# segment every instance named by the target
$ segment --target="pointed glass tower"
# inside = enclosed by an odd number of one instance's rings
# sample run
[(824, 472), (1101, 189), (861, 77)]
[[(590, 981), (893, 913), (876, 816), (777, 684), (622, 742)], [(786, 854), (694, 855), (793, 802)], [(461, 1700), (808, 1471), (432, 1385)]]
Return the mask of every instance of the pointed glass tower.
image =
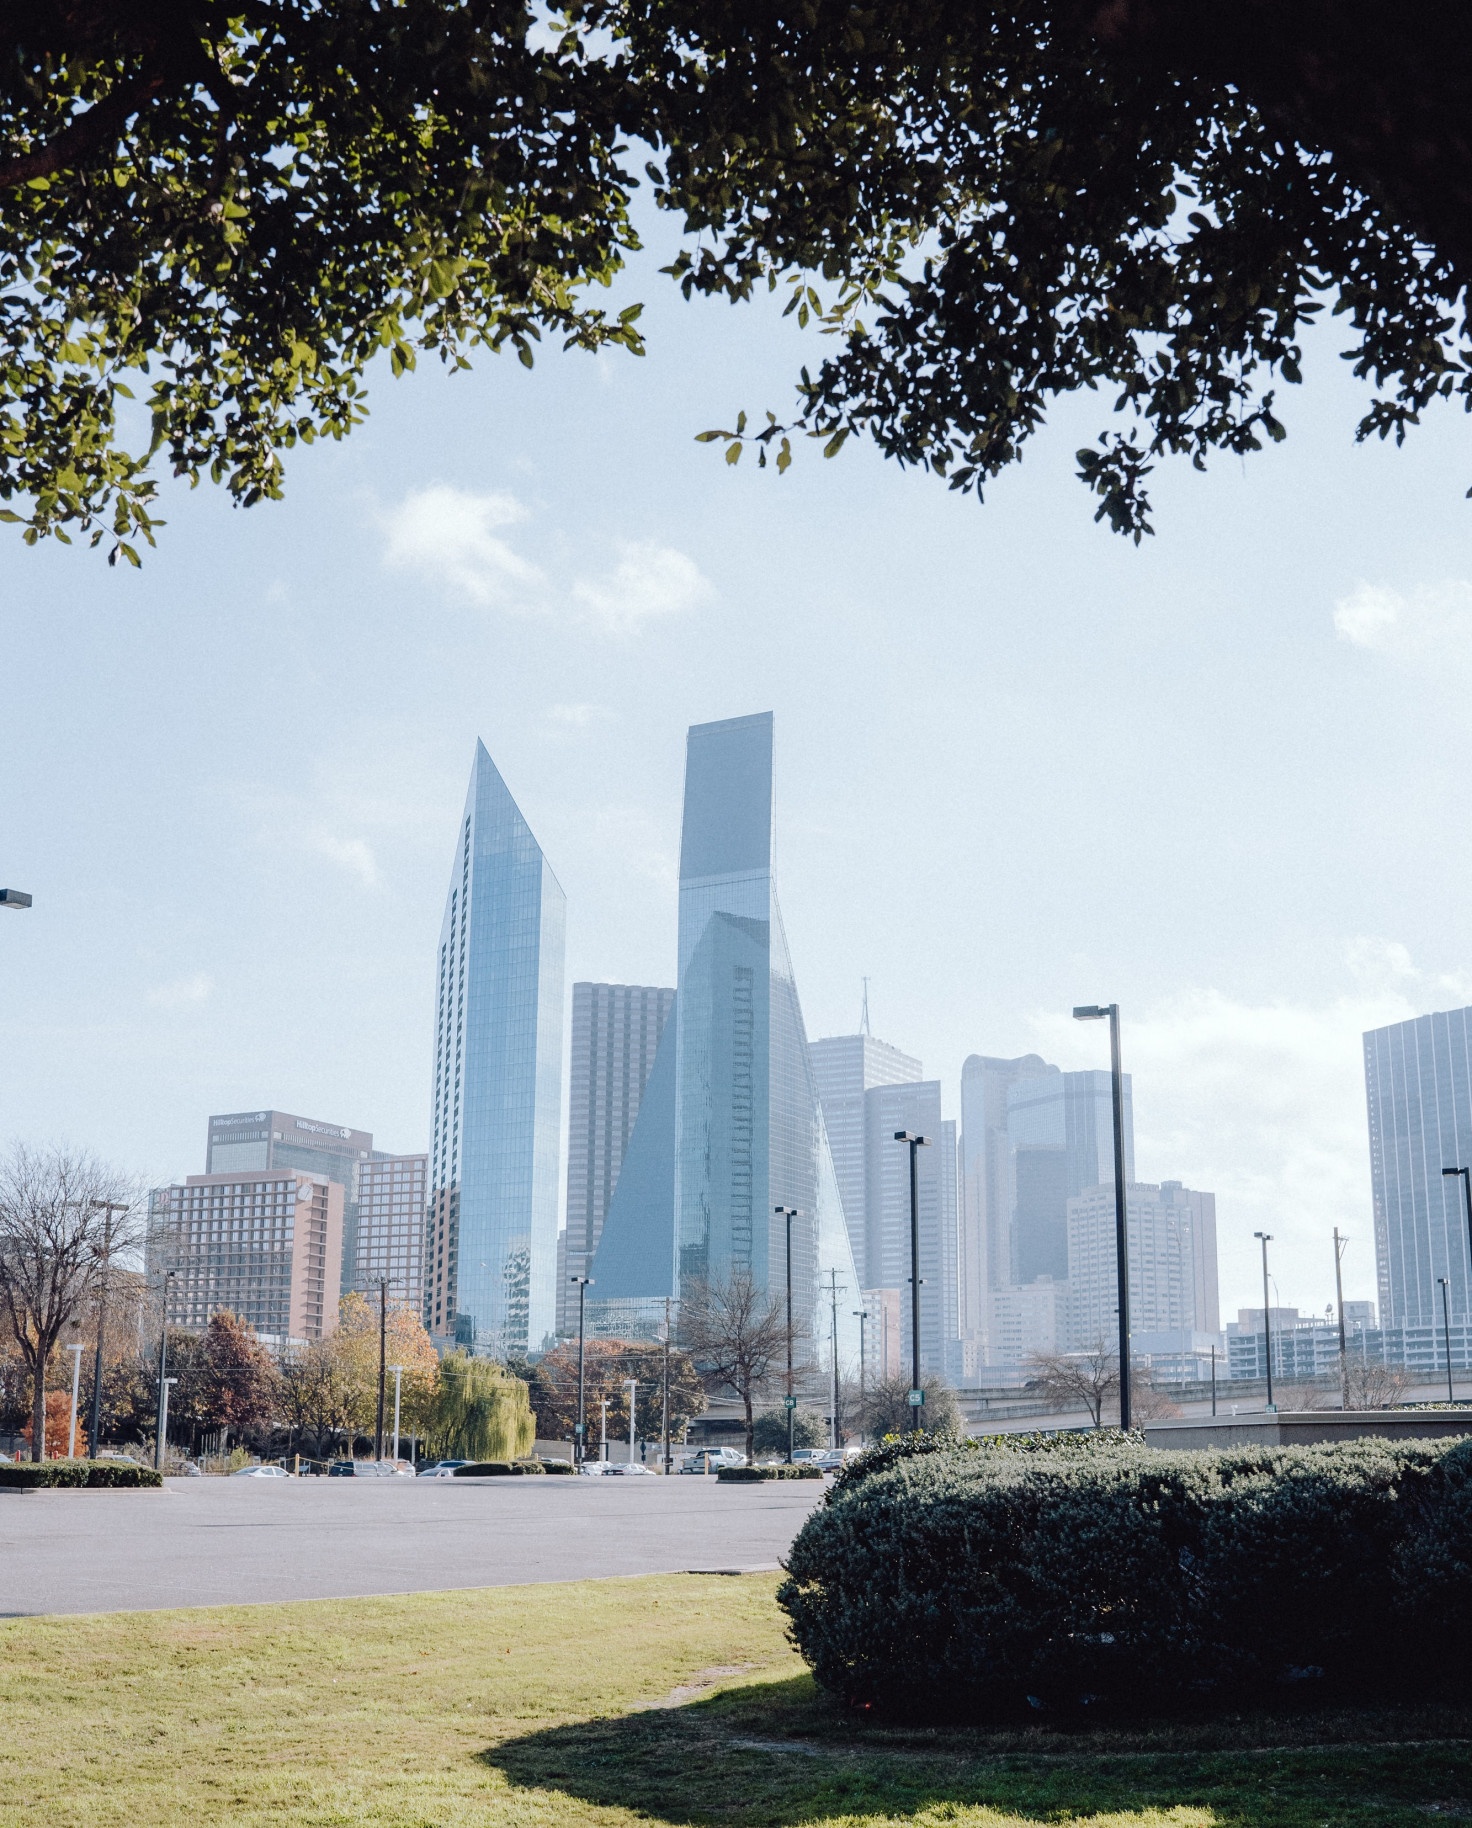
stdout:
[(555, 1306), (566, 903), (564, 893), (483, 744), (477, 745), (444, 916), (438, 957), (430, 1211), (426, 1256), (425, 1325), (438, 1342), (496, 1358), (540, 1348), (555, 1326)]
[(674, 1277), (682, 1296), (700, 1282), (720, 1283), (742, 1271), (778, 1296), (785, 1285), (785, 1223), (773, 1210), (778, 1205), (799, 1208), (793, 1231), (793, 1307), (825, 1358), (831, 1341), (833, 1271), (836, 1278), (840, 1362), (849, 1363), (858, 1353), (853, 1311), (860, 1293), (808, 1053), (804, 1024), (772, 876), (771, 843), (773, 720), (770, 713), (696, 726), (688, 734), (681, 854), (675, 1052)]

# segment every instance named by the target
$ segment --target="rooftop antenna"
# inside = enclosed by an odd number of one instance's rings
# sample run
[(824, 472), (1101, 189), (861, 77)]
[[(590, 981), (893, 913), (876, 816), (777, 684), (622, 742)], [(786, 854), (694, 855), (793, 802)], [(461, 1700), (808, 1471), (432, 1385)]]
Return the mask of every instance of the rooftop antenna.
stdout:
[(863, 990), (861, 1021), (861, 1033), (866, 1036), (871, 1036), (868, 996), (868, 989), (869, 979), (866, 975), (862, 980)]

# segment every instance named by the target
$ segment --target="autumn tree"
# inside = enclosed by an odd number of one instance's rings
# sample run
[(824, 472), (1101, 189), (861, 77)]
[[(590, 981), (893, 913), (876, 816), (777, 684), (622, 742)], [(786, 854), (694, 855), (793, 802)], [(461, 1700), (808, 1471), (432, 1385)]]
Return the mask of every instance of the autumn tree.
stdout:
[[(380, 1317), (378, 1305), (352, 1290), (340, 1300), (338, 1324), (328, 1346), (338, 1365), (344, 1390), (349, 1393), (349, 1425), (359, 1434), (371, 1435), (376, 1427), (380, 1360)], [(430, 1430), (435, 1412), (440, 1361), (417, 1310), (400, 1301), (389, 1300), (385, 1316), (384, 1364), (404, 1367), (401, 1380), (401, 1424), (404, 1432), (423, 1434)], [(395, 1377), (391, 1370), (385, 1370), (385, 1429), (391, 1428)]]
[(63, 1329), (82, 1309), (108, 1261), (137, 1243), (137, 1189), (129, 1181), (85, 1152), (62, 1147), (36, 1149), (17, 1143), (0, 1162), (0, 1312), (29, 1374), (31, 1385), (31, 1456), (37, 1462), (45, 1457), (46, 1428), (45, 1395), (48, 1366)]
[[(635, 1378), (635, 1433), (645, 1440), (662, 1439), (664, 1392), (664, 1349), (661, 1344), (599, 1338), (585, 1341), (584, 1369), (585, 1409), (590, 1421), (590, 1439), (601, 1401), (607, 1400), (610, 1435), (628, 1437), (628, 1393), (623, 1380)], [(545, 1439), (573, 1439), (578, 1403), (578, 1350), (575, 1342), (563, 1342), (521, 1373), (528, 1381), (540, 1435)], [(703, 1413), (708, 1405), (704, 1386), (688, 1351), (675, 1348), (669, 1354), (669, 1425), (672, 1438), (677, 1438), (690, 1420)]]
[(332, 1338), (291, 1343), (282, 1350), (279, 1365), (281, 1384), (281, 1411), (295, 1441), (311, 1440), (314, 1453), (319, 1457), (331, 1454), (337, 1441), (346, 1435), (351, 1450), (351, 1436), (361, 1400), (361, 1389), (341, 1353), (334, 1351)]
[(478, 350), (512, 349), (529, 365), (538, 339), (639, 350), (635, 305), (615, 315), (589, 302), (638, 245), (629, 218), (640, 179), (625, 148), (638, 141), (652, 201), (685, 231), (669, 271), (684, 290), (737, 300), (770, 288), (826, 340), (800, 378), (794, 414), (717, 430), (734, 458), (753, 435), (782, 468), (804, 435), (834, 455), (851, 434), (976, 493), (1021, 454), (1058, 396), (1087, 390), (1123, 417), (1078, 454), (1079, 473), (1112, 526), (1138, 539), (1151, 526), (1147, 478), (1160, 458), (1245, 454), (1285, 434), (1280, 392), (1300, 382), (1304, 334), (1326, 311), (1340, 317), (1354, 371), (1375, 387), (1358, 435), (1401, 439), (1438, 399), (1472, 400), (1463, 286), (1472, 265), (1472, 14), (1449, 0), (1399, 10), (1365, 0), (1244, 0), (1229, 8), (1163, 0), (580, 0), (544, 13), (504, 0), (85, 0), (7, 0), (0, 15), (0, 491), (29, 538), (82, 531), (130, 557), (155, 524), (155, 466), (222, 483), (244, 504), (281, 493), (283, 452), (360, 423), (373, 359), (401, 373), (424, 354), (459, 368)]
[(784, 1366), (788, 1339), (784, 1304), (755, 1281), (748, 1271), (737, 1269), (725, 1280), (698, 1285), (681, 1301), (680, 1336), (709, 1388), (729, 1391), (743, 1404), (747, 1461), (754, 1457), (754, 1403), (779, 1366)]

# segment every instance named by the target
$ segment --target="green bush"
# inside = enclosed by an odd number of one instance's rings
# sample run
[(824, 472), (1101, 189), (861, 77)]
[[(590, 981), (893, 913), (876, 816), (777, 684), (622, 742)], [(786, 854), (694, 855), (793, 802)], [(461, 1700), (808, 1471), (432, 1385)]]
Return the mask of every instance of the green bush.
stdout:
[(1360, 1441), (1297, 1449), (1164, 1451), (1113, 1431), (1085, 1436), (889, 1444), (848, 1467), (794, 1541), (779, 1599), (791, 1618), (793, 1637), (821, 1683), (850, 1703), (897, 1713), (988, 1715), (1223, 1698), (1308, 1678), (1356, 1695), (1378, 1695), (1426, 1667), (1424, 1641), (1436, 1599), (1467, 1593), (1472, 1557), (1472, 1443)]
[(800, 1463), (791, 1465), (783, 1464), (773, 1465), (719, 1467), (716, 1474), (717, 1481), (734, 1482), (750, 1482), (781, 1479), (821, 1479), (823, 1474), (821, 1469), (813, 1465)]
[[(787, 1409), (780, 1407), (760, 1412), (754, 1417), (753, 1432), (754, 1451), (758, 1453), (786, 1452), (788, 1440)], [(810, 1409), (797, 1408), (793, 1412), (793, 1446), (811, 1448), (824, 1446), (828, 1439), (828, 1428), (821, 1415)]]
[(549, 1460), (541, 1464), (540, 1470), (546, 1474), (561, 1475), (572, 1474), (577, 1470), (570, 1461), (554, 1460)]
[(452, 1476), (458, 1478), (497, 1476), (517, 1476), (544, 1473), (545, 1469), (537, 1461), (483, 1461), (470, 1463), (455, 1469)]
[(110, 1460), (72, 1460), (0, 1464), (0, 1487), (25, 1489), (66, 1488), (160, 1488), (163, 1483), (162, 1475), (154, 1469)]

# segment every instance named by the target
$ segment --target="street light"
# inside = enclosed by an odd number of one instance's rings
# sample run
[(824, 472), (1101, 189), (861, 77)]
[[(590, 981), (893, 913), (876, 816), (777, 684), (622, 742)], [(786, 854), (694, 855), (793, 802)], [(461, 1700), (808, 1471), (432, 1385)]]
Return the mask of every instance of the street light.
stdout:
[(380, 1276), (378, 1280), (380, 1288), (380, 1351), (375, 1432), (375, 1464), (381, 1464), (384, 1428), (386, 1372), (386, 1292), (389, 1278)]
[(13, 889), (0, 889), (0, 908), (7, 908), (19, 910), (31, 908), (32, 904), (32, 896), (25, 892)]
[(66, 1346), (66, 1350), (74, 1355), (74, 1364), (71, 1400), (68, 1455), (69, 1460), (75, 1457), (75, 1445), (81, 1360), (85, 1348), (80, 1342)]
[(786, 1228), (786, 1381), (785, 1404), (787, 1423), (786, 1464), (793, 1464), (795, 1399), (793, 1385), (792, 1253), (792, 1221), (799, 1213), (799, 1209), (779, 1206), (774, 1207), (774, 1214), (784, 1217)]
[(1339, 1352), (1341, 1380), (1341, 1411), (1347, 1410), (1347, 1344), (1342, 1285), (1342, 1254), (1349, 1239), (1341, 1237), (1336, 1226), (1333, 1232), (1335, 1257)]
[(1437, 1281), (1440, 1286), (1442, 1297), (1448, 1402), (1455, 1402), (1453, 1387), (1451, 1350), (1449, 1326), (1449, 1316), (1448, 1277), (1437, 1277)]
[(1254, 1236), (1261, 1242), (1264, 1303), (1264, 1328), (1266, 1379), (1266, 1413), (1276, 1413), (1276, 1405), (1273, 1398), (1271, 1336), (1269, 1294), (1269, 1282), (1266, 1247), (1273, 1235), (1255, 1231)]
[(866, 1371), (865, 1328), (868, 1317), (866, 1309), (852, 1311), (854, 1316), (860, 1320), (860, 1397), (861, 1439), (866, 1440), (865, 1414), (867, 1405), (866, 1388)]
[(1118, 1004), (1075, 1006), (1072, 1013), (1075, 1020), (1109, 1020), (1110, 1030), (1116, 1233), (1118, 1341), (1121, 1430), (1129, 1431), (1132, 1421), (1127, 1214), (1124, 1149), (1123, 1094), (1119, 1012)]
[(96, 1459), (100, 1446), (101, 1405), (106, 1307), (110, 1280), (113, 1213), (126, 1213), (129, 1209), (127, 1202), (96, 1201), (94, 1205), (108, 1214), (104, 1245), (99, 1253), (102, 1263), (102, 1277), (98, 1294), (97, 1329), (89, 1438), (91, 1456)]
[(400, 1424), (401, 1380), (404, 1367), (399, 1364), (389, 1367), (395, 1374), (394, 1421), (393, 1428), (393, 1459), (397, 1464), (400, 1448)]
[(607, 1418), (608, 1399), (600, 1398), (600, 1464), (608, 1462)]
[(585, 1276), (572, 1276), (568, 1280), (579, 1287), (578, 1380), (578, 1410), (574, 1433), (574, 1465), (581, 1465), (585, 1457), (584, 1447), (585, 1437), (585, 1385), (584, 1362), (585, 1293), (587, 1287), (593, 1285), (593, 1279)]
[(635, 1427), (637, 1379), (628, 1378), (622, 1381), (624, 1389), (628, 1392), (629, 1412), (629, 1464), (633, 1465), (635, 1446)]
[(1472, 1168), (1463, 1167), (1444, 1167), (1442, 1171), (1443, 1177), (1458, 1176), (1462, 1178), (1464, 1197), (1464, 1205), (1468, 1229), (1469, 1251), (1472, 1251)]
[(169, 1269), (161, 1274), (161, 1306), (162, 1310), (155, 1460), (155, 1470), (162, 1470), (167, 1423), (167, 1388), (170, 1381), (166, 1378), (169, 1283), (177, 1276), (177, 1270)]
[(918, 1252), (918, 1198), (917, 1149), (929, 1145), (930, 1139), (903, 1131), (894, 1132), (894, 1140), (906, 1143), (909, 1148), (912, 1340), (912, 1376), (908, 1399), (912, 1417), (910, 1433), (921, 1432), (921, 1411), (924, 1400), (920, 1369), (920, 1286)]

